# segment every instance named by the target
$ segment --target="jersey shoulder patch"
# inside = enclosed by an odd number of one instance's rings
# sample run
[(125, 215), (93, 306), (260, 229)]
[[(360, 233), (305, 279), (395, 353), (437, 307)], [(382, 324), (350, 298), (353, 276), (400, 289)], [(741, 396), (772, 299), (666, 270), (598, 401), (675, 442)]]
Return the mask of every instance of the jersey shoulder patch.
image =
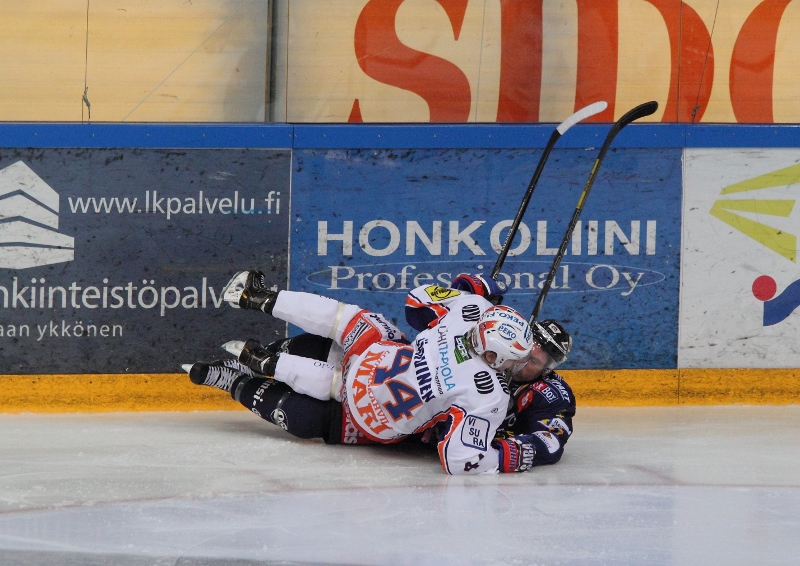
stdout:
[(436, 302), (447, 300), (461, 295), (461, 292), (457, 290), (434, 285), (430, 285), (424, 289), (431, 301)]

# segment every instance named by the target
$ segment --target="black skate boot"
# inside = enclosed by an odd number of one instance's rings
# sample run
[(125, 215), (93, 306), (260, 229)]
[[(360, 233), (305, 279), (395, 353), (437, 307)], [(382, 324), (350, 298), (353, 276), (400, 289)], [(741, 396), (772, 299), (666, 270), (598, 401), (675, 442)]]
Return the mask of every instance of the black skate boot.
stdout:
[(257, 340), (250, 339), (245, 342), (239, 341), (231, 341), (223, 345), (225, 350), (237, 357), (238, 361), (242, 364), (246, 366), (251, 370), (268, 377), (273, 377), (278, 360), (280, 354), (269, 350), (260, 344)]
[(215, 387), (230, 393), (232, 384), (238, 377), (247, 376), (251, 377), (255, 374), (247, 367), (234, 360), (221, 360), (208, 363), (202, 362), (198, 362), (194, 364), (185, 364), (182, 367), (189, 375), (191, 381), (197, 385), (203, 385)]
[(267, 314), (271, 314), (279, 291), (267, 288), (264, 273), (260, 271), (238, 272), (228, 283), (223, 290), (223, 298), (232, 306), (244, 309), (259, 310)]

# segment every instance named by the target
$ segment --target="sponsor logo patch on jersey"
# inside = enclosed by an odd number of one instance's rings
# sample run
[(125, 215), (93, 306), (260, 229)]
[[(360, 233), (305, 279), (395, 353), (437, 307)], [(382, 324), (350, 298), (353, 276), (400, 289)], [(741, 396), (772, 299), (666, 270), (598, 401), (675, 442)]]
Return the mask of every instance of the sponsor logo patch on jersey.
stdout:
[(460, 364), (472, 358), (470, 354), (466, 345), (466, 335), (464, 335), (455, 337), (454, 342), (454, 354), (456, 359), (456, 363)]
[(478, 305), (472, 304), (467, 304), (462, 309), (462, 319), (466, 322), (477, 322), (480, 318), (481, 313)]
[(541, 381), (537, 381), (533, 386), (534, 389), (542, 394), (549, 403), (554, 403), (557, 399), (555, 392), (549, 387), (548, 383)]
[(532, 433), (543, 441), (548, 450), (551, 454), (555, 453), (560, 449), (560, 445), (557, 439), (554, 435), (549, 432), (543, 432), (538, 432)]
[(441, 301), (455, 297), (460, 295), (461, 293), (456, 290), (438, 286), (432, 285), (433, 286), (426, 287), (425, 291), (431, 300), (435, 302)]
[(488, 443), (488, 436), (490, 428), (490, 421), (477, 416), (467, 415), (462, 429), (461, 438), (462, 444), (466, 446), (486, 451)]
[(571, 435), (571, 430), (564, 420), (560, 418), (554, 418), (549, 421), (548, 425), (550, 429), (557, 432), (564, 431), (567, 435)]
[(429, 342), (426, 338), (417, 338), (415, 346), (415, 351), (413, 355), (413, 362), (418, 388), (421, 396), (424, 402), (431, 401), (437, 397), (433, 392), (431, 387), (432, 377), (424, 352), (425, 345)]
[(368, 321), (372, 321), (372, 325), (380, 331), (381, 331), (382, 339), (393, 341), (400, 340), (405, 338), (404, 334), (392, 324), (386, 320), (384, 316), (379, 313), (368, 313), (364, 315)]
[(491, 394), (494, 390), (494, 386), (491, 374), (488, 372), (483, 370), (474, 374), (474, 382), (478, 393), (483, 394)]
[(449, 351), (447, 343), (447, 325), (440, 324), (436, 328), (438, 336), (437, 339), (437, 344), (439, 355), (439, 366), (437, 370), (436, 375), (441, 377), (448, 391), (456, 387), (453, 371), (450, 365), (450, 361)]
[(503, 391), (506, 395), (510, 395), (510, 391), (506, 379), (505, 374), (500, 372), (495, 372), (495, 376), (499, 383)]
[(517, 403), (517, 410), (521, 412), (528, 407), (531, 403), (534, 397), (534, 393), (530, 389), (526, 389), (519, 397)]
[(557, 379), (546, 379), (546, 382), (557, 389), (565, 401), (570, 402), (570, 396), (566, 389), (561, 382)]
[(354, 326), (352, 330), (347, 334), (343, 340), (342, 345), (343, 350), (347, 351), (351, 348), (358, 338), (362, 336), (369, 328), (369, 324), (363, 320), (359, 320)]

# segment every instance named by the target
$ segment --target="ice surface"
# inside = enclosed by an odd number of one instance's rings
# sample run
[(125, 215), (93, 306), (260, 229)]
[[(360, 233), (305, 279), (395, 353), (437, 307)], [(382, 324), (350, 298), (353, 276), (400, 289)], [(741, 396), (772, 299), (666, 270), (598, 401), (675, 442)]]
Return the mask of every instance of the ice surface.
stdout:
[(574, 432), (561, 463), (522, 474), (462, 478), (445, 476), (433, 451), (417, 446), (367, 447), (331, 446), (296, 439), (247, 412), (72, 415), (0, 415), (0, 565), (84, 564), (89, 566), (309, 564), (582, 564), (794, 564), (800, 554), (800, 406), (778, 407), (699, 407), (619, 409), (579, 408)]

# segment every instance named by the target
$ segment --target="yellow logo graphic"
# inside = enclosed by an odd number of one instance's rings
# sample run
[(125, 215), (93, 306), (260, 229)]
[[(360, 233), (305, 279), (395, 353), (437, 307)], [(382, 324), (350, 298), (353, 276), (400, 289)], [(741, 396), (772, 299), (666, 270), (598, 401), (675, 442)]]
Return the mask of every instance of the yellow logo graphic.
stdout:
[[(791, 261), (796, 262), (797, 239), (795, 235), (737, 214), (733, 211), (746, 212), (785, 218), (791, 214), (796, 200), (764, 199), (722, 199), (716, 201), (710, 211), (713, 216)], [(800, 182), (800, 164), (798, 164), (725, 187), (720, 194), (727, 195), (768, 188), (792, 185)]]
[(430, 286), (425, 288), (426, 292), (432, 301), (441, 301), (460, 295), (459, 291), (438, 286)]

